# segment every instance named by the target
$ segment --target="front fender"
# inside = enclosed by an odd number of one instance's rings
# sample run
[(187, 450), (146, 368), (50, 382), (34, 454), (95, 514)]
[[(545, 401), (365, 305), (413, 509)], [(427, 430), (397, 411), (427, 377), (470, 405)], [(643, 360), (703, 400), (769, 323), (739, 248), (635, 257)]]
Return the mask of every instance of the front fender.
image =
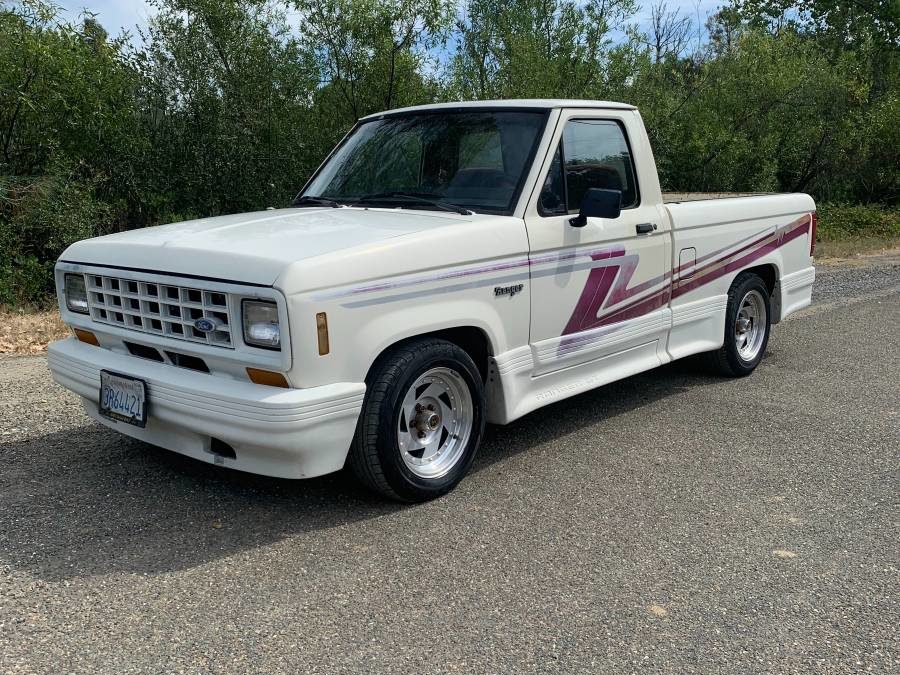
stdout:
[[(319, 386), (336, 381), (362, 382), (375, 359), (392, 345), (409, 338), (451, 328), (475, 327), (486, 335), (491, 353), (501, 353), (528, 341), (530, 301), (527, 283), (515, 296), (495, 295), (493, 285), (487, 284), (450, 292), (437, 288), (413, 298), (400, 294), (380, 293), (369, 300), (348, 296), (325, 300), (317, 299), (315, 294), (292, 297), (289, 302), (295, 364), (290, 376), (292, 382), (301, 387)], [(327, 316), (329, 347), (328, 355), (319, 355), (315, 316), (322, 311)]]

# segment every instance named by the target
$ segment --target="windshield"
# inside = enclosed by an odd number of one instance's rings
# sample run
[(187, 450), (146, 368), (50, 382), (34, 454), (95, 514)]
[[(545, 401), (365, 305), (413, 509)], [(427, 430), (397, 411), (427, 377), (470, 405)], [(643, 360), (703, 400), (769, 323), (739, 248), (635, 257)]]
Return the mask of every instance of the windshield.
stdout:
[(442, 111), (391, 116), (361, 123), (337, 150), (312, 181), (301, 197), (308, 202), (313, 198), (341, 203), (387, 204), (406, 208), (441, 208), (450, 205), (476, 211), (507, 213), (512, 211), (546, 118), (545, 111), (493, 111), (447, 112)]

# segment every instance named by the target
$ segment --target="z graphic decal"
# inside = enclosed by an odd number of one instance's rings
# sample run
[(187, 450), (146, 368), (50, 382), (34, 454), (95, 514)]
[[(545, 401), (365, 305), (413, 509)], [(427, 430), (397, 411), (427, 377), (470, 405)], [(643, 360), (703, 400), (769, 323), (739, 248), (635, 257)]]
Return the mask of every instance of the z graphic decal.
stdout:
[(611, 249), (591, 254), (592, 260), (597, 261), (609, 258), (621, 258), (619, 264), (593, 268), (590, 273), (574, 310), (563, 331), (562, 336), (581, 332), (643, 314), (668, 302), (668, 285), (646, 297), (615, 310), (601, 315), (603, 309), (630, 299), (667, 280), (671, 273), (664, 274), (630, 288), (627, 288), (639, 261), (638, 254), (626, 255), (623, 247)]

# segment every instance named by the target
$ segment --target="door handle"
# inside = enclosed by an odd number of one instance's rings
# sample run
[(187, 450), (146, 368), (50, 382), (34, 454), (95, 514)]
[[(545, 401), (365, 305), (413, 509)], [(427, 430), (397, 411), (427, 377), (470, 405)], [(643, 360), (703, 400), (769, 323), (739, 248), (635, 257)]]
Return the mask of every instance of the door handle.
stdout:
[(642, 223), (636, 225), (636, 230), (637, 234), (648, 234), (657, 229), (656, 224), (652, 223)]

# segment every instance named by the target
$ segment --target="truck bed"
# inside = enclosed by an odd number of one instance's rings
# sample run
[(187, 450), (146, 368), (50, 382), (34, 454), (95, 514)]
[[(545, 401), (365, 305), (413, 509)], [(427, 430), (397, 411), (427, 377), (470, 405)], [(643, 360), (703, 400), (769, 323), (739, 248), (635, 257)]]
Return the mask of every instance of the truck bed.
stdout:
[(676, 203), (698, 201), (723, 199), (741, 197), (751, 197), (771, 195), (776, 193), (757, 192), (753, 193), (741, 193), (713, 192), (709, 193), (697, 192), (663, 192), (663, 202), (667, 204), (670, 203)]

